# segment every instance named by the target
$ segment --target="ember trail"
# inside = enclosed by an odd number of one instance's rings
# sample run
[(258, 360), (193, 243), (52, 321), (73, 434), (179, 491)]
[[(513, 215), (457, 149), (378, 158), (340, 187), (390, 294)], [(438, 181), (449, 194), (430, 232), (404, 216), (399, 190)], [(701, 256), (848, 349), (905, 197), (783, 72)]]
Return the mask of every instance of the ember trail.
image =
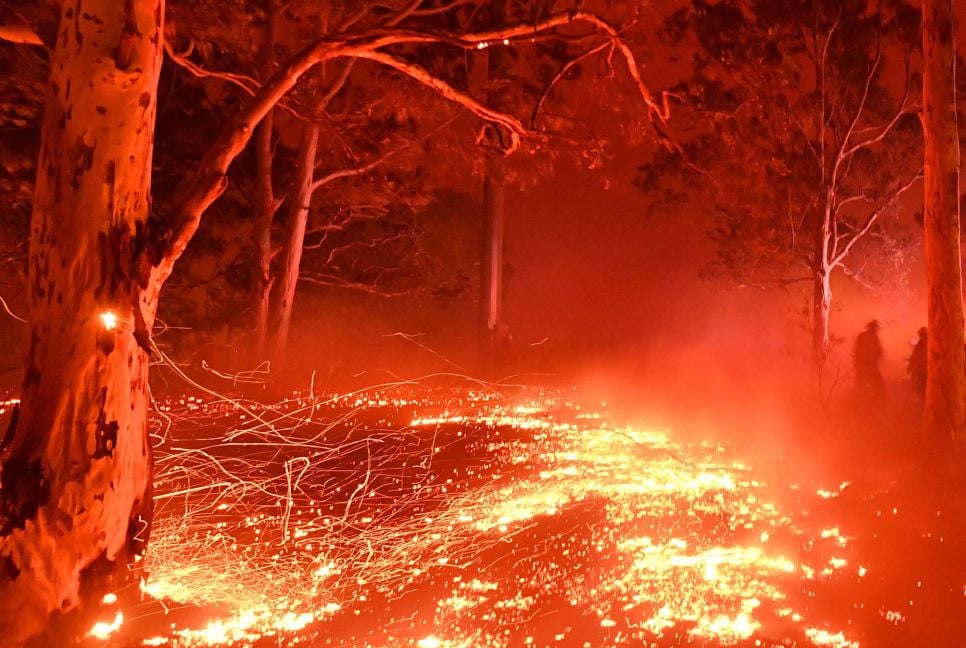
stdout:
[(298, 636), (312, 645), (458, 646), (663, 644), (732, 645), (758, 638), (792, 638), (804, 645), (858, 646), (855, 638), (803, 609), (800, 583), (862, 569), (847, 560), (848, 540), (837, 528), (803, 529), (797, 525), (788, 494), (756, 480), (753, 469), (714, 443), (675, 443), (670, 433), (622, 426), (609, 421), (606, 410), (580, 406), (575, 393), (413, 390), (395, 389), (338, 396), (293, 398), (270, 409), (241, 409), (230, 403), (190, 397), (160, 405), (157, 430), (157, 518), (144, 591), (169, 606), (196, 608), (193, 620), (156, 636), (143, 636), (153, 619), (137, 619), (138, 609), (127, 611), (127, 623), (105, 621), (93, 631), (102, 637), (137, 637), (145, 645), (212, 645)]
[(489, 647), (694, 646), (884, 648), (963, 645), (966, 628), (966, 365), (960, 179), (966, 105), (955, 72), (966, 42), (966, 1), (906, 0), (0, 0), (0, 640), (0, 648), (167, 645)]

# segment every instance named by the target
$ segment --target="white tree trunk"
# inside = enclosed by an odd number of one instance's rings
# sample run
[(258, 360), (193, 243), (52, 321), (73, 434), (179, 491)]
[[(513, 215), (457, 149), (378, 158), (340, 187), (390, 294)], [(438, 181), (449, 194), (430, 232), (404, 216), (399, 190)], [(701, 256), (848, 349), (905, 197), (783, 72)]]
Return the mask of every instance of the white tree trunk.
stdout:
[(824, 269), (815, 273), (813, 279), (813, 310), (812, 339), (813, 359), (820, 370), (827, 360), (831, 339), (830, 323), (832, 295), (830, 277), (830, 271)]
[(144, 243), (144, 226), (148, 216), (157, 84), (162, 58), (164, 0), (81, 0), (65, 3), (51, 66), (32, 219), (29, 276), (29, 345), (20, 407), (3, 440), (0, 524), (0, 645), (16, 646), (42, 630), (50, 631), (58, 617), (117, 584), (146, 542), (151, 519), (150, 448), (146, 434), (148, 346), (159, 287), (143, 278), (135, 260)]
[(300, 269), (310, 205), (312, 197), (316, 154), (320, 129), (316, 123), (309, 123), (304, 126), (302, 140), (298, 154), (298, 167), (290, 198), (285, 240), (283, 246), (277, 281), (277, 292), (272, 360), (275, 369), (280, 370), (284, 368), (293, 307)]

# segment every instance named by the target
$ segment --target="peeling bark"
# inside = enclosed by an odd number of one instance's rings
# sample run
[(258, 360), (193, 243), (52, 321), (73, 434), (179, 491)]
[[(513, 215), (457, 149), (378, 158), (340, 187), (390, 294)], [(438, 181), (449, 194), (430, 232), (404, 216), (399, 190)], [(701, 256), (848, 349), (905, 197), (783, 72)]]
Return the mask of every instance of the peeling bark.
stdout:
[[(47, 631), (89, 601), (122, 584), (146, 544), (151, 517), (150, 449), (147, 434), (149, 332), (155, 316), (159, 286), (142, 281), (136, 263), (148, 214), (157, 81), (161, 65), (163, 0), (81, 0), (65, 4), (52, 60), (31, 226), (29, 277), (29, 341), (19, 415), (7, 436), (2, 455), (0, 558), (7, 567), (0, 576), (0, 646), (18, 646), (42, 630)], [(101, 315), (108, 310), (118, 318), (117, 327), (107, 327)]]
[(927, 343), (927, 378), (925, 408), (925, 429), (933, 439), (954, 439), (961, 444), (966, 438), (966, 385), (964, 343), (960, 240), (959, 175), (960, 154), (956, 113), (954, 17), (952, 0), (923, 0), (923, 121), (925, 148), (924, 181), (924, 228), (927, 283), (927, 319), (929, 333)]

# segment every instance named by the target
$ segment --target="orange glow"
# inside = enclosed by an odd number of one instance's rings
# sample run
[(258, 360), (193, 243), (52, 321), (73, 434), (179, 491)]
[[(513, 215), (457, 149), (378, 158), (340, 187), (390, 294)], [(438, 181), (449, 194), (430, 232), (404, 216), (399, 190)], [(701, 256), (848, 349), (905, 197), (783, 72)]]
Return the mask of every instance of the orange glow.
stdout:
[(106, 639), (118, 630), (122, 625), (124, 617), (122, 612), (118, 611), (113, 621), (111, 622), (99, 622), (94, 625), (88, 633), (88, 635), (98, 639)]
[(105, 330), (111, 331), (116, 329), (119, 321), (117, 315), (111, 311), (103, 311), (99, 316), (101, 323)]
[[(169, 438), (158, 454), (158, 514), (146, 567), (150, 577), (143, 590), (155, 598), (179, 604), (216, 606), (226, 612), (200, 628), (175, 628), (167, 639), (174, 646), (222, 645), (305, 631), (366, 610), (374, 594), (390, 602), (420, 584), (449, 574), (452, 584), (436, 591), (431, 624), (447, 632), (386, 639), (388, 646), (506, 646), (505, 630), (540, 612), (548, 591), (565, 598), (618, 644), (639, 645), (666, 635), (728, 645), (752, 638), (771, 624), (796, 624), (813, 645), (852, 648), (859, 645), (838, 631), (811, 629), (805, 615), (788, 602), (789, 586), (814, 577), (833, 578), (849, 564), (834, 553), (848, 547), (848, 537), (837, 527), (818, 528), (806, 536), (767, 485), (753, 478), (752, 468), (713, 444), (679, 444), (665, 431), (611, 425), (605, 412), (585, 412), (556, 395), (509, 405), (488, 393), (469, 393), (456, 405), (413, 396), (353, 395), (286, 401), (274, 411), (245, 409), (190, 397), (158, 407), (163, 420), (205, 416), (209, 422), (232, 421), (216, 444), (191, 445)], [(579, 542), (567, 531), (551, 535), (525, 559), (547, 567), (518, 574), (487, 570), (488, 561), (570, 515), (584, 509), (594, 522)], [(395, 411), (414, 411), (408, 427), (365, 432), (333, 441), (313, 428), (348, 407), (377, 419)], [(452, 471), (445, 462), (452, 445), (472, 438), (491, 464)], [(329, 472), (351, 455), (359, 471)], [(814, 558), (798, 555), (793, 545), (821, 546)], [(251, 451), (240, 458), (224, 448), (233, 443)], [(401, 464), (414, 476), (410, 483), (397, 480)], [(556, 640), (565, 644), (572, 638), (565, 630)], [(789, 533), (805, 536), (788, 542)]]

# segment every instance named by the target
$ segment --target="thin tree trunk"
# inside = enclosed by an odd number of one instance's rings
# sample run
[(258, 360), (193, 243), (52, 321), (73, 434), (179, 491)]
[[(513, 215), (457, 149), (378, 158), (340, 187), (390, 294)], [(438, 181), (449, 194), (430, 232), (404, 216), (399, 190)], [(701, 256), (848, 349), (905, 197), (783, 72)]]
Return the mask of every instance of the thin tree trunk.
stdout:
[(934, 439), (951, 438), (962, 443), (966, 430), (966, 376), (964, 372), (964, 340), (960, 244), (959, 177), (960, 156), (956, 115), (954, 20), (952, 0), (923, 0), (923, 120), (925, 147), (924, 182), (924, 228), (927, 283), (928, 361), (925, 412), (925, 429)]
[(504, 160), (496, 154), (492, 154), (487, 157), (485, 175), (483, 185), (483, 246), (481, 259), (480, 300), (480, 342), (485, 366), (495, 360), (502, 342), (500, 338), (503, 328), (502, 320), (503, 278), (504, 214), (504, 188), (505, 166)]
[[(250, 362), (256, 364), (266, 359), (266, 345), (268, 336), (271, 286), (272, 241), (271, 236), (274, 217), (276, 209), (273, 182), (273, 157), (272, 140), (274, 128), (274, 111), (269, 110), (259, 125), (256, 140), (256, 194), (253, 212), (253, 237), (255, 253), (252, 294), (252, 308), (254, 336), (250, 350)], [(270, 0), (268, 10), (268, 21), (264, 51), (262, 55), (262, 81), (269, 79), (274, 70), (274, 53), (277, 37), (277, 4)]]
[(252, 306), (254, 330), (254, 339), (252, 343), (250, 360), (255, 364), (265, 359), (269, 324), (270, 298), (272, 281), (271, 274), (272, 248), (271, 234), (275, 208), (275, 201), (272, 183), (272, 150), (273, 112), (269, 112), (259, 125), (256, 143), (257, 168), (256, 197), (254, 208), (253, 232), (255, 255), (252, 293), (253, 299)]
[[(282, 371), (285, 365), (292, 314), (304, 247), (304, 239), (308, 221), (312, 197), (316, 189), (315, 170), (320, 130), (319, 124), (329, 103), (345, 85), (353, 66), (351, 62), (345, 65), (329, 87), (323, 90), (322, 79), (318, 80), (317, 97), (312, 109), (312, 121), (303, 125), (303, 134), (296, 161), (297, 168), (290, 193), (290, 199), (285, 238), (282, 248), (278, 283), (273, 294), (271, 306), (274, 336), (271, 342), (271, 356), (275, 371)], [(320, 25), (320, 33), (326, 33), (326, 25)], [(324, 78), (325, 66), (320, 76)]]
[(831, 302), (832, 297), (830, 280), (832, 268), (830, 264), (832, 232), (832, 194), (825, 189), (825, 205), (815, 230), (815, 248), (813, 264), (813, 295), (812, 342), (813, 360), (821, 373), (828, 356), (831, 339), (830, 324)]
[(831, 340), (830, 325), (831, 303), (832, 296), (830, 278), (830, 273), (825, 269), (815, 273), (813, 279), (813, 307), (812, 340), (813, 359), (820, 370), (827, 360)]
[[(479, 369), (486, 373), (498, 368), (501, 352), (506, 342), (507, 329), (503, 322), (503, 265), (505, 198), (505, 162), (502, 156), (500, 135), (494, 126), (489, 129), (488, 145), (495, 150), (485, 152), (483, 188), (483, 231), (480, 267), (480, 294), (478, 331)], [(488, 87), (491, 72), (501, 64), (500, 48), (487, 50), (479, 57), (478, 70), (474, 80), (484, 88)], [(506, 10), (505, 3), (501, 0), (494, 4), (493, 12), (505, 18)], [(491, 89), (487, 94), (488, 104), (497, 99)]]
[[(121, 584), (147, 540), (151, 518), (150, 446), (147, 437), (149, 333), (155, 316), (158, 286), (141, 276), (134, 260), (143, 246), (144, 225), (148, 217), (157, 84), (162, 58), (164, 0), (80, 0), (65, 4), (51, 65), (31, 226), (29, 277), (29, 344), (19, 410), (4, 436), (0, 496), (0, 559), (4, 566), (0, 580), (0, 645), (15, 647), (42, 630), (50, 631), (59, 616)], [(70, 639), (51, 639), (47, 645), (66, 645)]]
[(302, 139), (298, 153), (297, 170), (290, 199), (285, 238), (282, 249), (277, 288), (273, 349), (272, 356), (273, 364), (278, 371), (284, 368), (292, 311), (299, 275), (305, 235), (313, 189), (314, 172), (318, 141), (320, 130), (316, 122), (304, 124)]

